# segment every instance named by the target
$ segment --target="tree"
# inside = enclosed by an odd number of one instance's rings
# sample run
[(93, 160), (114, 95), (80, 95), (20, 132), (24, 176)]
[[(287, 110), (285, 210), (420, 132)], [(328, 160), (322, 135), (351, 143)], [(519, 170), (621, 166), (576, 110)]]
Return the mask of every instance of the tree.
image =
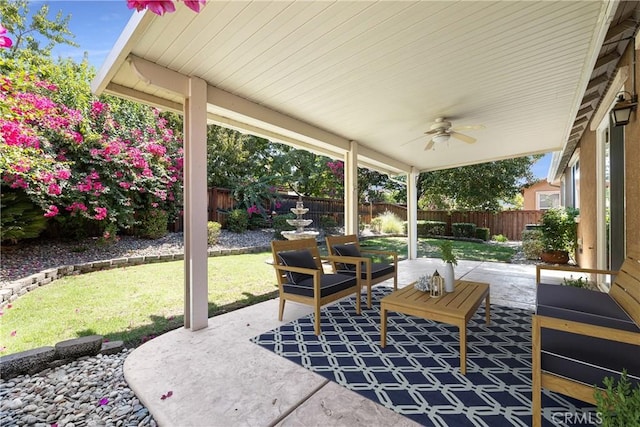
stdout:
[(420, 174), (418, 181), (418, 188), (421, 207), (440, 209), (499, 210), (503, 202), (513, 200), (523, 184), (534, 181), (531, 166), (541, 156), (526, 156), (523, 157), (456, 168), (429, 172)]
[(248, 176), (256, 176), (265, 175), (265, 170), (268, 171), (273, 150), (269, 141), (255, 136), (243, 134), (237, 131), (214, 125), (209, 125), (207, 135), (207, 143), (208, 185), (212, 187), (233, 188)]
[(49, 58), (52, 50), (57, 44), (67, 44), (76, 48), (77, 44), (73, 41), (74, 36), (68, 28), (71, 15), (63, 16), (62, 11), (58, 12), (54, 20), (50, 20), (47, 16), (49, 12), (49, 4), (43, 4), (37, 12), (33, 14), (30, 20), (28, 19), (29, 13), (28, 1), (24, 0), (10, 0), (0, 2), (0, 13), (4, 26), (13, 36), (13, 46), (5, 52), (6, 57), (14, 59), (20, 56), (28, 56), (32, 58)]

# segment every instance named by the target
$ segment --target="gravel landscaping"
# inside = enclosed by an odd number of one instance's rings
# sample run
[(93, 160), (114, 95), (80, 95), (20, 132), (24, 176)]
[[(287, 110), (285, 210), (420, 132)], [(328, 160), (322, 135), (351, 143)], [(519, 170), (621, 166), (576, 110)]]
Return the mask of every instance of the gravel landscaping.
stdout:
[[(51, 242), (35, 241), (13, 246), (3, 245), (0, 275), (0, 285), (22, 278), (49, 268), (67, 265), (74, 265), (101, 260), (125, 257), (184, 253), (183, 233), (171, 233), (157, 240), (142, 239), (124, 235), (117, 243), (106, 245), (100, 245), (96, 239), (86, 239), (82, 241), (61, 241)], [(218, 244), (208, 247), (214, 250), (243, 248), (261, 246), (269, 246), (273, 236), (273, 230), (255, 230), (242, 233), (233, 233), (222, 229)]]

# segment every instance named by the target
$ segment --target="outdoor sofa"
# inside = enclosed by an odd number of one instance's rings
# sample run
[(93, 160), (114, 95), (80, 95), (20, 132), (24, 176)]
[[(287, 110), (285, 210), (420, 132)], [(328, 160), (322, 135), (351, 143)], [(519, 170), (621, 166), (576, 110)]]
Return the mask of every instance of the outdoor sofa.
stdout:
[[(604, 377), (620, 378), (624, 369), (631, 384), (640, 385), (640, 245), (630, 245), (629, 253), (619, 271), (539, 266), (537, 270), (536, 309), (532, 324), (532, 344), (533, 426), (541, 426), (542, 397), (542, 388), (595, 404), (595, 386), (602, 387)], [(609, 293), (568, 286), (541, 283), (541, 271), (546, 270), (567, 270), (575, 273), (608, 274), (613, 278)]]

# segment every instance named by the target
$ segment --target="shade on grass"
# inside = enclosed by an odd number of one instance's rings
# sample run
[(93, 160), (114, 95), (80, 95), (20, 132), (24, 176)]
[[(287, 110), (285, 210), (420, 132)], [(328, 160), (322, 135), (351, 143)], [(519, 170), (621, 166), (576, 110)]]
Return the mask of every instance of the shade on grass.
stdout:
[[(64, 278), (28, 293), (12, 303), (10, 308), (3, 309), (0, 332), (0, 348), (5, 348), (0, 354), (9, 354), (46, 345), (52, 345), (63, 340), (91, 334), (99, 334), (110, 340), (122, 340), (129, 345), (136, 345), (159, 334), (183, 325), (184, 288), (184, 261), (176, 261), (115, 269)], [(273, 267), (264, 262), (271, 257), (268, 253), (208, 258), (209, 293), (209, 316), (275, 297), (277, 288)]]

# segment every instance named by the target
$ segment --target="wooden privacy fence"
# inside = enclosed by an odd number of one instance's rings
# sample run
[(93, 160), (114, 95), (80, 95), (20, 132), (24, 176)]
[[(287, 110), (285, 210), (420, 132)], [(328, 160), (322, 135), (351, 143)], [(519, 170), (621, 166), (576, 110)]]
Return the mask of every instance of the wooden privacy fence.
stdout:
[[(451, 224), (461, 222), (474, 223), (478, 227), (489, 227), (491, 235), (502, 234), (510, 240), (521, 240), (522, 232), (527, 224), (536, 224), (540, 222), (542, 211), (534, 210), (519, 210), (495, 212), (479, 211), (462, 211), (418, 210), (418, 220), (429, 220), (445, 222), (447, 234), (451, 234)], [(341, 227), (344, 223), (344, 201), (340, 199), (335, 199), (303, 197), (304, 206), (310, 210), (303, 218), (313, 220), (311, 227), (317, 227), (321, 222), (321, 217), (330, 217)], [(234, 208), (235, 203), (230, 190), (221, 188), (210, 188), (208, 192), (208, 221), (217, 221), (224, 225), (226, 221), (226, 212)], [(359, 218), (361, 223), (369, 224), (373, 218), (386, 212), (391, 212), (403, 220), (407, 220), (407, 207), (402, 205), (386, 203), (365, 203), (359, 205)], [(295, 207), (298, 197), (294, 195), (281, 195), (278, 206), (273, 205), (264, 207), (279, 214), (290, 213), (290, 208)], [(177, 223), (172, 229), (176, 231), (182, 231), (182, 223)]]

